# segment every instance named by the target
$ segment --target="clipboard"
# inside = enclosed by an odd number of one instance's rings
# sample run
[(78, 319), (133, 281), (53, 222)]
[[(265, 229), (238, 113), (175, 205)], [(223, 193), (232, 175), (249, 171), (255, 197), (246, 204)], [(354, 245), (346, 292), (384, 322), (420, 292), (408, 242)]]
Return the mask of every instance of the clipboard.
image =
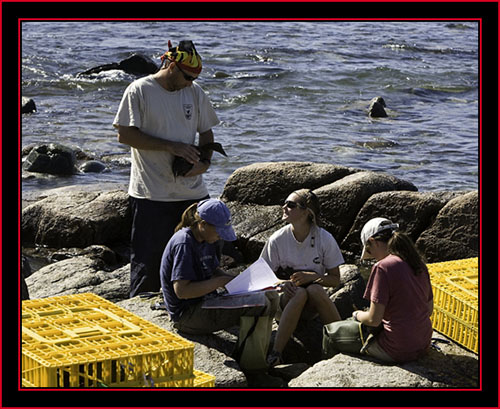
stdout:
[(203, 300), (202, 307), (204, 309), (232, 309), (259, 306), (264, 306), (266, 303), (266, 289), (261, 291), (258, 291), (240, 294), (230, 295), (220, 295), (209, 297)]

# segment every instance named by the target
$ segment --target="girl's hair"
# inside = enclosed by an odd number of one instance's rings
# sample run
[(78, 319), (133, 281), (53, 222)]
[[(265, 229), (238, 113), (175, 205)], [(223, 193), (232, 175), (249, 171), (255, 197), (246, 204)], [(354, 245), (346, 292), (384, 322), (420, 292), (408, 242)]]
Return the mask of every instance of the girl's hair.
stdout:
[(399, 257), (409, 265), (413, 269), (415, 276), (427, 270), (424, 257), (419, 252), (410, 237), (405, 233), (395, 230), (383, 230), (380, 234), (373, 236), (373, 239), (388, 243), (388, 252)]
[(312, 190), (308, 189), (302, 189), (292, 192), (297, 195), (300, 200), (299, 204), (307, 209), (310, 214), (310, 218), (311, 222), (319, 227), (321, 223), (320, 218), (321, 209), (320, 204), (318, 197), (314, 194)]
[(185, 227), (191, 227), (193, 226), (202, 220), (197, 211), (197, 207), (198, 203), (194, 203), (185, 210), (182, 215), (180, 223), (176, 226), (175, 231), (176, 232)]

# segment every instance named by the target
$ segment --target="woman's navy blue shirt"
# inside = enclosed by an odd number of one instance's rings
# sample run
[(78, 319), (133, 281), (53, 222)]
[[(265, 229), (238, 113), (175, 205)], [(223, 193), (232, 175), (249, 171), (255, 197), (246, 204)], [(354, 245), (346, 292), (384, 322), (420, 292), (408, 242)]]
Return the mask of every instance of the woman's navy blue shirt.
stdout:
[(180, 280), (201, 281), (211, 278), (215, 270), (219, 265), (219, 261), (216, 254), (216, 244), (211, 244), (204, 242), (197, 242), (190, 228), (183, 228), (174, 234), (168, 243), (164, 251), (161, 262), (160, 273), (161, 284), (167, 309), (173, 321), (178, 321), (183, 310), (193, 304), (200, 302), (203, 297), (188, 299), (179, 299), (176, 295), (173, 288), (173, 281)]

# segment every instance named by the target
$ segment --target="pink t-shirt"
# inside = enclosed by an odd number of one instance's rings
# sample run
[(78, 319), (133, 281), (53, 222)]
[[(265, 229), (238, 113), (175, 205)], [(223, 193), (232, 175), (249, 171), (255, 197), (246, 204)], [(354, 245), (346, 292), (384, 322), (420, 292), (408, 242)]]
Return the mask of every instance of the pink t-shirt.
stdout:
[(396, 361), (409, 361), (418, 358), (430, 345), (432, 334), (432, 327), (428, 305), (433, 298), (429, 275), (427, 271), (415, 275), (411, 267), (399, 257), (394, 255), (390, 255), (375, 264), (370, 275), (363, 298), (385, 306), (385, 310), (382, 322), (384, 329), (377, 337), (377, 342), (384, 351)]

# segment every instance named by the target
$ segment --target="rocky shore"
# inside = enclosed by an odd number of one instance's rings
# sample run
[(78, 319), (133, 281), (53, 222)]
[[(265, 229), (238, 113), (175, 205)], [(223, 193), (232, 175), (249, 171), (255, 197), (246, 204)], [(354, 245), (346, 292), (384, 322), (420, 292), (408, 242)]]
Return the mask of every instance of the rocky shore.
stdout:
[[(360, 229), (367, 220), (377, 216), (386, 217), (398, 223), (414, 240), (429, 263), (477, 256), (479, 240), (478, 192), (419, 192), (413, 184), (384, 173), (370, 172), (328, 164), (304, 162), (279, 162), (275, 163), (258, 163), (238, 169), (228, 179), (221, 197), (230, 207), (238, 239), (236, 245), (225, 246), (222, 264), (235, 275), (257, 258), (267, 238), (282, 226), (280, 205), (289, 193), (299, 188), (312, 188), (321, 201), (323, 226), (333, 234), (340, 246), (347, 264), (341, 267), (341, 284), (329, 294), (344, 318), (350, 316), (354, 306), (362, 307), (367, 304), (362, 298), (365, 283), (357, 263), (361, 250), (359, 239)], [(131, 219), (126, 189), (94, 189), (72, 188), (57, 188), (45, 196), (23, 203), (21, 226), (23, 253), (23, 275), (28, 288), (24, 297), (37, 298), (87, 292), (95, 293), (168, 330), (175, 332), (165, 311), (151, 308), (161, 297), (128, 299), (129, 268), (128, 261), (128, 245)], [(336, 387), (478, 388), (478, 356), (467, 351), (435, 332), (433, 347), (426, 358), (402, 365), (381, 365), (364, 358), (340, 354), (328, 360), (319, 360), (322, 327), (320, 321), (312, 321), (299, 328), (283, 353), (287, 364), (275, 369), (275, 373), (285, 379), (289, 387)], [(183, 336), (195, 342), (195, 368), (216, 376), (216, 386), (222, 388), (239, 388), (248, 386), (245, 376), (231, 357), (237, 334), (236, 328), (206, 336)]]

